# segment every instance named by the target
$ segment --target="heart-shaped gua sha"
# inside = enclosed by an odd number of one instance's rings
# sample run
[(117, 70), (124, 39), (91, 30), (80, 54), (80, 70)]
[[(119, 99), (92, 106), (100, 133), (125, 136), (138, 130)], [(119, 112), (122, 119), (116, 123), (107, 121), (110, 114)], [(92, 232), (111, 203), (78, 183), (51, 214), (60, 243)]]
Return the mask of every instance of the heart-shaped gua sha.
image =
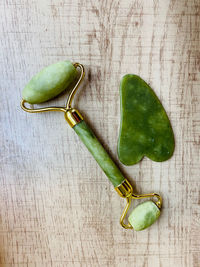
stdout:
[(126, 165), (132, 165), (138, 163), (145, 155), (152, 160), (160, 162), (168, 159), (172, 156), (174, 149), (174, 137), (171, 125), (167, 115), (163, 107), (155, 93), (147, 83), (137, 75), (127, 74), (122, 78), (120, 86), (121, 115), (120, 132), (118, 143), (118, 155), (121, 162)]

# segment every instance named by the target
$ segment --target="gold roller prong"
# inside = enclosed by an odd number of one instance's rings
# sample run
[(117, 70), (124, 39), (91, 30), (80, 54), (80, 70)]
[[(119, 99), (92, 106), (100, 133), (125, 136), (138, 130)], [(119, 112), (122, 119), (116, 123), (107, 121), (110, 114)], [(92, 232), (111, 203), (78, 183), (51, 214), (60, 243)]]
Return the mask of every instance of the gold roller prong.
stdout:
[(136, 194), (132, 194), (132, 198), (135, 199), (151, 198), (156, 197), (158, 199), (155, 203), (158, 207), (160, 210), (162, 206), (162, 197), (159, 195), (155, 193), (150, 193), (152, 194), (142, 194), (138, 195)]
[(67, 110), (71, 109), (71, 105), (74, 97), (83, 79), (85, 75), (85, 73), (84, 66), (82, 64), (78, 63), (73, 63), (73, 64), (76, 69), (78, 66), (81, 70), (81, 74), (78, 81), (77, 82), (75, 86), (72, 90), (69, 96), (67, 101), (66, 108)]
[(120, 218), (120, 223), (123, 228), (127, 229), (131, 229), (133, 228), (130, 223), (126, 224), (125, 225), (124, 220), (130, 207), (132, 199), (132, 197), (128, 197), (127, 199), (126, 197), (127, 203), (124, 209)]
[(44, 112), (53, 111), (66, 112), (66, 108), (64, 107), (51, 107), (39, 108), (35, 109), (27, 108), (25, 105), (25, 103), (29, 103), (23, 99), (21, 101), (21, 108), (25, 111), (31, 113), (37, 113)]

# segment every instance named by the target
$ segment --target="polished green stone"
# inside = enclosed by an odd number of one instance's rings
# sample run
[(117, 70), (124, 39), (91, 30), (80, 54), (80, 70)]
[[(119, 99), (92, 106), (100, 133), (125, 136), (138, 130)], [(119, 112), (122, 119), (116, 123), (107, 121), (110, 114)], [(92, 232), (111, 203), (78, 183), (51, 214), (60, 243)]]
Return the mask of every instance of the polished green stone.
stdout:
[(122, 78), (120, 86), (121, 114), (120, 133), (118, 143), (118, 155), (121, 162), (126, 165), (132, 165), (137, 163), (145, 156), (154, 161), (164, 161), (168, 159), (172, 156), (174, 149), (174, 137), (172, 127), (165, 111), (162, 105), (152, 89), (145, 81), (138, 76), (129, 74)]
[(75, 131), (92, 155), (104, 172), (113, 185), (115, 187), (121, 184), (124, 180), (125, 179), (123, 175), (110, 156), (104, 148), (96, 137), (92, 130), (90, 128), (86, 123), (85, 121), (81, 121), (81, 122), (74, 126), (73, 128)]
[(55, 97), (65, 90), (76, 78), (77, 74), (76, 68), (74, 66), (70, 61), (61, 61), (46, 67), (38, 73), (32, 77), (32, 78), (25, 87), (22, 92), (22, 98), (31, 104), (37, 104), (45, 102)]
[(150, 226), (157, 220), (160, 215), (160, 211), (159, 209), (153, 201), (147, 201), (140, 204), (133, 210), (128, 218), (129, 223), (133, 226), (134, 230), (139, 231), (143, 230)]

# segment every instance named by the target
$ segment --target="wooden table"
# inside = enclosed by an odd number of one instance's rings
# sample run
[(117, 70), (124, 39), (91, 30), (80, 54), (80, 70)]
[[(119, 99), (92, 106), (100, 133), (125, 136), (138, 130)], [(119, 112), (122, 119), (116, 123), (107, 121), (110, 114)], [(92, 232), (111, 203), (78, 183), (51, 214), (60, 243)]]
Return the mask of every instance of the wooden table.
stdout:
[[(49, 266), (64, 266), (163, 267), (200, 267), (200, 262), (200, 126), (200, 34), (200, 0), (146, 0), (141, 1), (125, 0), (118, 1), (108, 0), (41, 0), (1, 0), (0, 5), (1, 26), (0, 73), (1, 98), (0, 113), (1, 120), (0, 209), (0, 266)], [(28, 114), (20, 109), (21, 90), (33, 74), (45, 66), (66, 58), (86, 65), (86, 77), (75, 102), (115, 160), (140, 193), (155, 191), (163, 195), (164, 201), (161, 219), (150, 228), (142, 232), (135, 232), (121, 228), (119, 218), (125, 203), (116, 193), (101, 170), (60, 113)], [(141, 163), (131, 167), (122, 166), (118, 160), (116, 152), (120, 117), (119, 80), (125, 73), (134, 73), (139, 75), (152, 86), (162, 102), (171, 120), (175, 135), (176, 143), (175, 153), (171, 159), (162, 163), (153, 162), (145, 158)], [(63, 105), (67, 97), (63, 95), (49, 104)]]

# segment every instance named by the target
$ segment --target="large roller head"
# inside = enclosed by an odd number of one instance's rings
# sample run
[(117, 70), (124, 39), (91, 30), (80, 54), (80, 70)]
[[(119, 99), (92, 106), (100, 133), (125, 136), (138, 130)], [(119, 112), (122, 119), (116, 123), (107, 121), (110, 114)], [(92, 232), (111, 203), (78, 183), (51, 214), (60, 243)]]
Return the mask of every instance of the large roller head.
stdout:
[(40, 103), (45, 102), (55, 97), (61, 93), (63, 91), (76, 79), (77, 75), (77, 71), (74, 65), (69, 61), (62, 61), (51, 65), (45, 68), (35, 75), (28, 83), (23, 90), (22, 95), (23, 99), (27, 102), (31, 104), (36, 104)]

